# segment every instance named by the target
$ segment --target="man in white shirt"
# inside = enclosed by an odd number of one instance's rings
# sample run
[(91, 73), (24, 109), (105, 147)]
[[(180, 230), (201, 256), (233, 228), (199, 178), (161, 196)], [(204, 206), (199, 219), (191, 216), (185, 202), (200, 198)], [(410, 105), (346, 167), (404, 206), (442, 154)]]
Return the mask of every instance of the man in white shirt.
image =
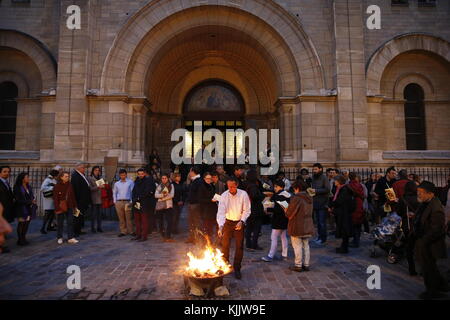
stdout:
[(244, 237), (244, 225), (251, 212), (251, 203), (247, 192), (238, 188), (239, 182), (232, 177), (227, 183), (228, 190), (223, 193), (220, 200), (217, 215), (217, 221), (219, 228), (218, 232), (219, 238), (222, 238), (222, 249), (225, 261), (229, 261), (229, 252), (231, 239), (235, 237), (236, 244), (235, 253), (233, 264), (234, 272), (236, 278), (241, 280), (241, 272), (240, 272), (243, 255)]
[(118, 236), (122, 237), (128, 234), (135, 236), (131, 210), (132, 191), (134, 184), (132, 180), (127, 178), (127, 173), (125, 169), (120, 169), (119, 174), (120, 180), (115, 183), (113, 189), (113, 198), (117, 215), (119, 219), (120, 232)]

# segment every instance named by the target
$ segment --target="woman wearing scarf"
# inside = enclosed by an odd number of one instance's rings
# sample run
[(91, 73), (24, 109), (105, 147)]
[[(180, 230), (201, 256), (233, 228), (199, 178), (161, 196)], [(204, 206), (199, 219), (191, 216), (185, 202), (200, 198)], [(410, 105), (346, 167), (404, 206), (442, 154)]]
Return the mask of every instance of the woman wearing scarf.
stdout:
[(346, 185), (346, 180), (343, 175), (339, 175), (334, 178), (336, 188), (336, 192), (330, 204), (330, 208), (332, 209), (332, 213), (336, 218), (336, 237), (342, 237), (342, 242), (340, 247), (336, 248), (336, 253), (348, 253), (349, 238), (352, 236), (352, 203), (352, 199), (351, 190)]
[(36, 200), (34, 195), (30, 184), (30, 180), (29, 176), (27, 172), (23, 172), (18, 175), (13, 190), (14, 195), (16, 200), (16, 215), (18, 219), (18, 224), (17, 229), (18, 239), (17, 244), (21, 246), (29, 244), (29, 243), (26, 239), (26, 234), (28, 230), (31, 220), (35, 218), (37, 209)]
[(159, 226), (159, 228), (165, 242), (174, 242), (175, 240), (171, 238), (172, 231), (173, 225), (173, 206), (174, 188), (172, 184), (170, 183), (168, 174), (161, 175), (161, 182), (158, 186), (155, 193), (155, 197), (157, 200), (156, 209), (156, 216)]
[(365, 197), (364, 194), (364, 189), (361, 183), (358, 181), (356, 173), (350, 171), (349, 175), (350, 183), (349, 181), (348, 186), (353, 193), (356, 203), (356, 208), (352, 213), (353, 235), (353, 240), (349, 247), (354, 248), (358, 248), (360, 244), (360, 240), (362, 228), (362, 224), (364, 223), (364, 205), (363, 205)]

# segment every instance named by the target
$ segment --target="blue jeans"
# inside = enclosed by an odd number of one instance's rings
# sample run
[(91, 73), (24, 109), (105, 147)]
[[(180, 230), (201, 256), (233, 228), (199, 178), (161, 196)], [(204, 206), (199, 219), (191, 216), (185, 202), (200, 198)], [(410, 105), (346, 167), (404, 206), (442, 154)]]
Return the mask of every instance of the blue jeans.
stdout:
[(313, 209), (313, 213), (316, 218), (318, 234), (318, 238), (323, 242), (327, 241), (327, 213), (325, 208), (321, 208), (317, 209)]
[(101, 204), (93, 204), (90, 209), (91, 211), (91, 230), (95, 230), (95, 224), (97, 225), (97, 229), (101, 229), (102, 221), (101, 208)]
[(57, 220), (57, 239), (62, 238), (63, 238), (64, 220), (66, 217), (67, 221), (67, 227), (68, 239), (70, 239), (74, 237), (73, 221), (73, 211), (70, 207), (67, 212), (59, 213), (61, 214), (56, 214)]

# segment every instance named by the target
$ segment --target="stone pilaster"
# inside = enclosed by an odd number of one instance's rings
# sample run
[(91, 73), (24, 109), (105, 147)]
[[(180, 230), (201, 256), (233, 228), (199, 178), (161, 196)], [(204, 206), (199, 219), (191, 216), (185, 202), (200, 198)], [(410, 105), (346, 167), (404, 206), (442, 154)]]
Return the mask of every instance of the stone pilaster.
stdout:
[(284, 165), (293, 165), (301, 161), (302, 153), (302, 144), (301, 129), (300, 125), (301, 121), (300, 116), (300, 104), (295, 99), (281, 98), (276, 103), (279, 115), (280, 143), (280, 162)]
[(58, 65), (57, 90), (55, 114), (54, 147), (54, 160), (63, 162), (88, 161), (88, 126), (89, 114), (88, 105), (86, 97), (86, 82), (88, 78), (89, 67), (88, 54), (90, 48), (91, 34), (92, 31), (89, 23), (90, 0), (80, 0), (75, 3), (81, 8), (81, 29), (77, 29), (71, 30), (67, 28), (66, 22), (68, 15), (66, 12), (68, 6), (74, 4), (73, 1), (62, 0), (60, 8), (61, 12), (58, 59)]
[(335, 76), (338, 94), (336, 115), (337, 133), (338, 140), (337, 157), (337, 161), (365, 161), (369, 160), (368, 146), (368, 124), (365, 70), (364, 55), (364, 22), (362, 2), (358, 0), (334, 0), (333, 8), (334, 16), (335, 47), (336, 57), (336, 64)]

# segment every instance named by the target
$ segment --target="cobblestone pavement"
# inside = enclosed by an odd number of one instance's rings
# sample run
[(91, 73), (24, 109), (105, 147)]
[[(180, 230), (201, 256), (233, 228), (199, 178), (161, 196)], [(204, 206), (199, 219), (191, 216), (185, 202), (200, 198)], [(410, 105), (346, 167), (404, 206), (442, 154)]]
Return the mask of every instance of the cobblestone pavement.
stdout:
[[(130, 237), (117, 238), (117, 222), (104, 222), (104, 234), (84, 234), (77, 245), (57, 245), (54, 232), (44, 235), (39, 234), (40, 220), (32, 221), (31, 230), (28, 238), (31, 243), (28, 247), (16, 247), (13, 234), (8, 241), (12, 253), (0, 255), (0, 300), (9, 299), (86, 299), (90, 300), (139, 299), (198, 299), (189, 296), (184, 289), (183, 277), (176, 272), (180, 265), (188, 260), (186, 254), (190, 246), (183, 242), (187, 234), (176, 235), (177, 243), (163, 243), (159, 236), (152, 235), (148, 242), (140, 243), (130, 241)], [(361, 249), (351, 249), (350, 254), (344, 256), (336, 254), (334, 250), (338, 242), (332, 238), (326, 247), (318, 247), (311, 243), (311, 271), (306, 273), (298, 273), (288, 270), (288, 266), (293, 263), (292, 247), (289, 252), (289, 261), (264, 262), (259, 259), (268, 252), (245, 252), (242, 270), (243, 280), (237, 280), (231, 275), (226, 276), (225, 282), (231, 293), (230, 297), (217, 299), (404, 299), (416, 299), (418, 294), (423, 291), (422, 277), (409, 277), (404, 262), (394, 265), (387, 264), (384, 257), (370, 258), (368, 253), (371, 242), (368, 236), (364, 236)], [(81, 290), (67, 290), (66, 283), (68, 276), (66, 270), (69, 265), (78, 265), (81, 269)], [(366, 272), (368, 266), (374, 264), (381, 267), (381, 290), (369, 290), (365, 284), (369, 276)], [(267, 249), (270, 244), (270, 226), (264, 226), (260, 245)]]

